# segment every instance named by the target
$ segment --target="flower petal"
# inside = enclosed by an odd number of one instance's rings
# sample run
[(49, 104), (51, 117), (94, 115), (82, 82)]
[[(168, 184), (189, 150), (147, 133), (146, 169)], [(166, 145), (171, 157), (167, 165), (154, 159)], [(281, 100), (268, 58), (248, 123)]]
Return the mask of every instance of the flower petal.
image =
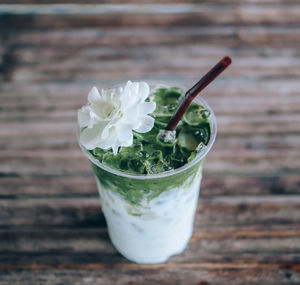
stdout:
[(148, 84), (145, 82), (139, 82), (139, 86), (138, 90), (139, 100), (143, 101), (148, 97), (150, 92), (150, 88)]
[(96, 102), (97, 103), (92, 104), (92, 109), (95, 114), (97, 114), (98, 117), (104, 120), (110, 117), (111, 114), (114, 113), (114, 106), (109, 102), (105, 101), (101, 99)]
[(89, 113), (90, 112), (88, 107), (87, 106), (83, 106), (80, 110), (79, 108), (77, 115), (79, 127), (82, 128), (86, 126), (88, 126), (90, 118)]
[(120, 146), (119, 144), (115, 142), (115, 143), (112, 144), (112, 149), (115, 156), (118, 152), (118, 150)]
[(127, 124), (117, 124), (116, 127), (116, 132), (117, 136), (120, 141), (125, 143), (129, 141), (132, 141), (133, 138), (132, 129), (131, 125)]
[(140, 121), (141, 125), (139, 127), (134, 129), (136, 131), (141, 133), (145, 133), (149, 131), (153, 128), (155, 119), (151, 117), (147, 115), (147, 116), (140, 118)]
[(80, 135), (80, 142), (86, 149), (90, 150), (96, 148), (101, 140), (101, 134), (106, 124), (103, 122), (101, 122), (97, 124), (92, 128), (84, 128)]
[(131, 81), (127, 81), (126, 85), (125, 86), (120, 94), (120, 99), (121, 103), (125, 103), (125, 104), (130, 102), (130, 98), (132, 93), (133, 87), (133, 83)]
[(136, 122), (136, 118), (137, 118), (139, 113), (138, 112), (138, 106), (134, 105), (135, 106), (132, 106), (123, 111), (123, 115), (122, 120), (123, 121), (132, 125)]
[(132, 135), (130, 140), (129, 140), (125, 142), (121, 142), (123, 143), (119, 146), (127, 147), (132, 145), (133, 143), (133, 135)]
[(100, 148), (104, 149), (108, 149), (112, 148), (113, 149), (113, 153), (116, 155), (120, 146), (120, 143), (118, 139), (117, 140), (117, 135), (114, 127), (109, 129), (109, 134), (108, 138), (102, 141), (99, 145)]
[(105, 139), (101, 139), (103, 140), (99, 142), (98, 147), (102, 148), (103, 149), (110, 149), (113, 141), (115, 140), (116, 136), (115, 132), (114, 131), (112, 127), (110, 130), (109, 128), (109, 134), (107, 138)]
[(95, 87), (93, 87), (90, 91), (88, 95), (88, 101), (91, 105), (92, 104), (100, 100), (101, 98), (101, 96), (97, 88)]
[(144, 115), (152, 113), (155, 109), (156, 107), (156, 103), (154, 102), (143, 102), (138, 105), (138, 111), (140, 115)]
[(130, 89), (128, 92), (128, 97), (126, 100), (122, 100), (122, 102), (121, 109), (125, 109), (125, 111), (128, 107), (133, 106), (141, 102), (141, 97), (139, 93), (139, 82), (133, 82), (130, 87)]

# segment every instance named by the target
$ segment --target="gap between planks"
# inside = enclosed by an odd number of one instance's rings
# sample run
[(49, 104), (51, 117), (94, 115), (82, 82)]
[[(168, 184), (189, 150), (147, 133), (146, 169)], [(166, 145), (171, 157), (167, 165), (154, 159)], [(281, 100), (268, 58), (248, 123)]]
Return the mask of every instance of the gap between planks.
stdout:
[[(193, 269), (208, 269), (212, 270), (221, 269), (262, 269), (275, 270), (280, 269), (287, 266), (287, 262), (271, 263), (255, 263), (257, 262), (249, 263), (188, 263), (184, 264), (178, 263), (173, 263), (169, 263), (148, 265), (146, 264), (130, 264), (122, 263), (116, 264), (102, 263), (80, 264), (34, 264), (24, 265), (4, 264), (0, 264), (0, 270), (33, 269), (31, 270), (54, 269), (112, 269), (133, 270), (142, 269), (147, 270), (168, 269), (172, 268)], [(289, 269), (295, 271), (300, 271), (300, 262), (289, 262)]]

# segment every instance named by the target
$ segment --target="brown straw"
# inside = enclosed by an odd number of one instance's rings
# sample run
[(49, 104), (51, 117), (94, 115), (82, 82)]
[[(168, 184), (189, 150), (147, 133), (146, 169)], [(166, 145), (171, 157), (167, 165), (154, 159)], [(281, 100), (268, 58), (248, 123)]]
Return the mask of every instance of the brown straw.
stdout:
[(166, 128), (166, 130), (175, 130), (176, 127), (179, 122), (187, 109), (191, 103), (200, 92), (208, 85), (230, 65), (232, 61), (230, 57), (226, 56), (221, 60), (206, 74), (190, 89), (187, 91), (183, 100), (179, 107), (169, 122)]

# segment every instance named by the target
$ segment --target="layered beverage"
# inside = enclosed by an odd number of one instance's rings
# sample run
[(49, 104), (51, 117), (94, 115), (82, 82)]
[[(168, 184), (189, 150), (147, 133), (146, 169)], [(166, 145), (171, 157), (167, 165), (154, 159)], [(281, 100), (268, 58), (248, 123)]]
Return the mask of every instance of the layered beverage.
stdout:
[(172, 255), (181, 253), (188, 243), (193, 231), (194, 216), (196, 211), (204, 159), (214, 142), (216, 135), (216, 121), (212, 110), (203, 99), (198, 96), (191, 104), (174, 131), (164, 131), (167, 125), (180, 103), (184, 98), (183, 88), (169, 86), (164, 84), (153, 83), (149, 85), (144, 82), (129, 82), (115, 87), (101, 90), (93, 89), (89, 95), (89, 103), (80, 110), (78, 115), (80, 129), (79, 138), (79, 144), (91, 163), (94, 171), (101, 200), (101, 206), (107, 222), (109, 235), (113, 244), (120, 253), (130, 260), (139, 263), (160, 263), (165, 261)]

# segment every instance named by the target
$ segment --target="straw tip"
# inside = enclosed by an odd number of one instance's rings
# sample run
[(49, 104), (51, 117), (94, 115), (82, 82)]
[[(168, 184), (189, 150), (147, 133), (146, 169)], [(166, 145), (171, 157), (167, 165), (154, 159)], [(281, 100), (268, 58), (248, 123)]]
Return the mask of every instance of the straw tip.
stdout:
[(232, 59), (228, 56), (225, 56), (222, 60), (224, 63), (225, 64), (228, 66), (229, 65), (232, 63)]

